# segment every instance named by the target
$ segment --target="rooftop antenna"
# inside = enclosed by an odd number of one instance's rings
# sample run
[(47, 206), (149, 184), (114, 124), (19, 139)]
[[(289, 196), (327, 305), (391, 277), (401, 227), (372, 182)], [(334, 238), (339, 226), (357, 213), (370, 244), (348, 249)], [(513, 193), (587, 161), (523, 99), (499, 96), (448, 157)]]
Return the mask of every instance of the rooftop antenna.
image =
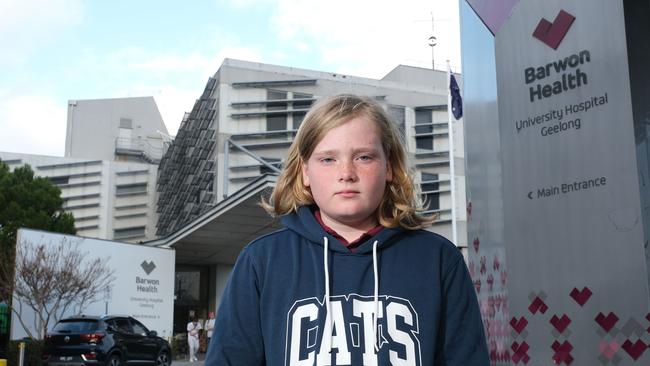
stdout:
[(431, 58), (432, 64), (432, 69), (435, 70), (434, 51), (434, 47), (435, 47), (437, 43), (437, 38), (435, 37), (434, 20), (434, 16), (432, 11), (431, 13), (432, 34), (428, 39), (428, 43), (431, 48), (431, 52), (432, 54)]

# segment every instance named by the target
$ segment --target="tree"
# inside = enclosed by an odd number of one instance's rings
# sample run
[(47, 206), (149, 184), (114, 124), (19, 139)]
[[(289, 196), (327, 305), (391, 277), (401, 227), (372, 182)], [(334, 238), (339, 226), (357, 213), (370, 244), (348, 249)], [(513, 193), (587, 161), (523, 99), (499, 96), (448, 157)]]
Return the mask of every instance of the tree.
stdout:
[[(13, 295), (16, 300), (12, 309), (30, 338), (37, 339), (42, 339), (50, 324), (58, 320), (70, 310), (74, 313), (82, 313), (87, 306), (99, 300), (111, 285), (114, 279), (114, 272), (107, 264), (109, 258), (99, 258), (91, 259), (87, 258), (87, 252), (82, 252), (79, 248), (79, 243), (65, 237), (60, 243), (35, 243), (23, 240), (16, 245), (15, 283), (13, 290)], [(28, 317), (21, 306), (28, 306), (34, 314), (33, 333), (27, 323)]]
[[(32, 169), (27, 165), (16, 168), (12, 173), (6, 164), (0, 160), (0, 268), (13, 268), (16, 242), (16, 230), (21, 227), (71, 234), (75, 234), (74, 219), (71, 213), (64, 212), (60, 189), (47, 178), (35, 177)], [(11, 303), (11, 285), (13, 281), (13, 271), (0, 271), (0, 302)]]

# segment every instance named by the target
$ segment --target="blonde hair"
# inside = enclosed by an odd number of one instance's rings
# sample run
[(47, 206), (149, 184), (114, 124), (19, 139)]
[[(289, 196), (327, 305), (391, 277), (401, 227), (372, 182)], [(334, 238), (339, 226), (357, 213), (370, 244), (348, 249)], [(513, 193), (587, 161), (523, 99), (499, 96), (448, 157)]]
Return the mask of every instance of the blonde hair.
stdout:
[(346, 94), (323, 98), (310, 109), (298, 130), (295, 138), (289, 149), (284, 167), (268, 200), (262, 200), (262, 205), (271, 215), (280, 216), (297, 211), (300, 206), (316, 204), (310, 190), (304, 185), (302, 177), (302, 167), (326, 133), (356, 117), (364, 115), (374, 122), (377, 128), (385, 155), (392, 172), (392, 180), (387, 182), (383, 197), (376, 212), (377, 221), (384, 227), (400, 227), (414, 231), (429, 225), (435, 220), (433, 216), (423, 215), (419, 189), (414, 183), (408, 167), (408, 161), (399, 130), (381, 105), (370, 98)]

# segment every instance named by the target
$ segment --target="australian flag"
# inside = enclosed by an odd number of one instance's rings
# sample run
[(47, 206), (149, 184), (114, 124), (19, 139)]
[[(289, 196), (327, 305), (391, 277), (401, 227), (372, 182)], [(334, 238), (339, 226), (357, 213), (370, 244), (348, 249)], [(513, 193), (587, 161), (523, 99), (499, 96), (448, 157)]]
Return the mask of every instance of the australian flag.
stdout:
[(451, 103), (452, 113), (456, 120), (460, 119), (463, 115), (462, 104), (462, 99), (459, 87), (453, 74), (450, 74), (450, 85), (449, 85), (451, 97)]

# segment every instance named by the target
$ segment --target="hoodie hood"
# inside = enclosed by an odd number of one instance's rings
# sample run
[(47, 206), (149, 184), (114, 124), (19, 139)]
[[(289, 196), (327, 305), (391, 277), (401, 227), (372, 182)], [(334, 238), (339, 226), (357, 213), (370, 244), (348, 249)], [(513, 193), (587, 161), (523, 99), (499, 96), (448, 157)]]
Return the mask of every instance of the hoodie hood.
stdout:
[(315, 245), (323, 246), (323, 238), (327, 236), (329, 244), (328, 250), (340, 253), (371, 255), (373, 250), (373, 243), (378, 240), (378, 250), (381, 250), (397, 242), (397, 239), (406, 231), (401, 228), (384, 228), (377, 234), (360, 245), (353, 253), (343, 244), (330, 234), (326, 232), (316, 219), (312, 211), (312, 206), (301, 206), (297, 213), (293, 213), (283, 216), (281, 220), (282, 224), (288, 229), (295, 232)]

